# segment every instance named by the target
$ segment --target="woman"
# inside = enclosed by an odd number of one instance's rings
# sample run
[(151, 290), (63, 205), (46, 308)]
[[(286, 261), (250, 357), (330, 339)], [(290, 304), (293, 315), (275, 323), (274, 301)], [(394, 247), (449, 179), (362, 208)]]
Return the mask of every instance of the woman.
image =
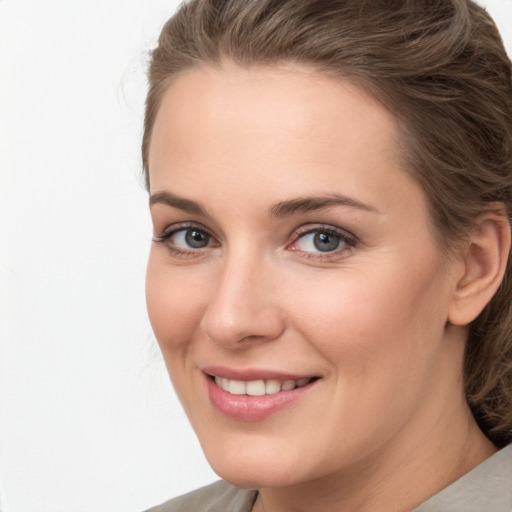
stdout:
[(511, 510), (512, 502), (512, 396), (512, 286), (510, 258), (512, 195), (512, 69), (494, 24), (482, 8), (467, 0), (380, 1), (348, 0), (194, 0), (183, 5), (164, 28), (150, 65), (143, 154), (155, 235), (148, 266), (147, 297), (149, 316), (174, 386), (209, 461), (223, 481), (157, 507), (153, 511), (348, 511)]

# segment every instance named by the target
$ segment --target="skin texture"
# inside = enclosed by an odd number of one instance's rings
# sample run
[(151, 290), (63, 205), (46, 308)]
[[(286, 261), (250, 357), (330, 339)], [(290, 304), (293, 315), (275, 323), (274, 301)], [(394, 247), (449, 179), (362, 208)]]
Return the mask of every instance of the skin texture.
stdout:
[[(175, 80), (166, 92), (155, 123), (150, 152), (151, 213), (155, 232), (147, 273), (147, 302), (150, 319), (174, 386), (211, 465), (220, 476), (236, 486), (261, 489), (254, 511), (351, 510), (410, 510), (492, 454), (496, 450), (478, 429), (464, 401), (461, 372), (465, 337), (464, 327), (489, 299), (500, 281), (500, 249), (495, 249), (503, 239), (498, 222), (486, 216), (478, 236), (457, 257), (447, 258), (435, 241), (423, 191), (408, 173), (396, 146), (397, 130), (392, 115), (357, 87), (298, 66), (242, 69), (226, 62), (222, 67), (192, 69)], [(296, 401), (262, 421), (244, 421), (224, 416), (211, 404), (202, 368), (220, 366), (240, 370), (268, 370), (319, 377), (318, 381)], [(298, 199), (329, 196), (335, 193), (352, 201), (312, 210), (275, 211), (277, 204)], [(351, 235), (333, 252), (320, 252), (312, 242), (313, 233), (327, 229)], [(211, 240), (204, 248), (192, 249), (183, 236), (190, 225), (209, 234)], [(169, 205), (157, 199), (162, 191), (195, 202)], [(160, 235), (182, 229), (163, 241)]]

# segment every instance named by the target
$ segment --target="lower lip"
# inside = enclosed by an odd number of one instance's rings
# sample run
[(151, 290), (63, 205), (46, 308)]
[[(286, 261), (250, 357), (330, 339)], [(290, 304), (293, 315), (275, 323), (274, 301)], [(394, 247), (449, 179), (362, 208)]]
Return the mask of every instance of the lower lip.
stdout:
[(273, 394), (259, 396), (239, 395), (228, 393), (217, 385), (212, 378), (206, 375), (209, 397), (211, 402), (217, 410), (227, 417), (248, 422), (254, 422), (263, 420), (277, 413), (298, 400), (306, 394), (315, 384), (317, 380), (312, 381), (304, 386), (295, 388), (294, 390), (283, 391)]

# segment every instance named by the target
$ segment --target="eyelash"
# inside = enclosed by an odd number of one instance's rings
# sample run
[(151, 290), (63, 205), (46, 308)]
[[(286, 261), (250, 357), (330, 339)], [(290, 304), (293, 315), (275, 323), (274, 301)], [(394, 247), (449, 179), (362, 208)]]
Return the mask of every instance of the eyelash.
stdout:
[[(295, 239), (286, 247), (295, 252), (300, 252), (304, 258), (309, 259), (319, 260), (319, 261), (332, 259), (353, 251), (358, 245), (358, 239), (350, 233), (344, 230), (328, 225), (318, 225), (312, 226), (305, 226), (295, 231)], [(321, 252), (309, 252), (290, 248), (308, 235), (314, 233), (324, 234), (337, 237), (342, 245), (342, 248), (337, 248), (331, 251)]]
[[(358, 239), (350, 233), (344, 230), (328, 225), (317, 224), (304, 226), (295, 230), (293, 240), (285, 246), (287, 249), (300, 254), (304, 258), (310, 260), (324, 261), (338, 257), (343, 254), (352, 252), (358, 245)], [(191, 258), (196, 257), (206, 249), (210, 248), (210, 246), (196, 249), (184, 250), (177, 247), (169, 242), (172, 237), (181, 231), (194, 230), (204, 234), (217, 243), (213, 247), (220, 245), (210, 231), (202, 225), (194, 223), (184, 223), (182, 224), (176, 224), (172, 226), (153, 238), (153, 242), (164, 244), (173, 256), (183, 258)], [(307, 235), (314, 233), (320, 233), (336, 237), (340, 240), (341, 248), (337, 248), (331, 251), (319, 252), (310, 252), (291, 248)]]
[(176, 224), (165, 230), (160, 234), (153, 237), (153, 242), (164, 244), (174, 257), (190, 258), (198, 255), (196, 254), (202, 250), (200, 249), (194, 250), (193, 248), (186, 250), (180, 249), (170, 243), (168, 243), (173, 236), (182, 231), (193, 230), (203, 233), (213, 240), (215, 240), (215, 238), (208, 229), (199, 224), (185, 223), (181, 224)]

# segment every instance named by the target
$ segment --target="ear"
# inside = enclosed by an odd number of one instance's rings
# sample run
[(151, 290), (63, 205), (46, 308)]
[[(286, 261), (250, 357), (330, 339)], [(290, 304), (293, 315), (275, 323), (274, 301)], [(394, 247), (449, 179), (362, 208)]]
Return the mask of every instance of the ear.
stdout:
[(504, 206), (500, 204), (497, 209), (482, 214), (477, 220), (476, 225), (466, 246), (466, 251), (462, 258), (462, 276), (458, 281), (450, 308), (448, 318), (450, 323), (461, 326), (470, 324), (481, 312), (496, 292), (503, 279), (507, 264), (511, 241), (511, 229)]

